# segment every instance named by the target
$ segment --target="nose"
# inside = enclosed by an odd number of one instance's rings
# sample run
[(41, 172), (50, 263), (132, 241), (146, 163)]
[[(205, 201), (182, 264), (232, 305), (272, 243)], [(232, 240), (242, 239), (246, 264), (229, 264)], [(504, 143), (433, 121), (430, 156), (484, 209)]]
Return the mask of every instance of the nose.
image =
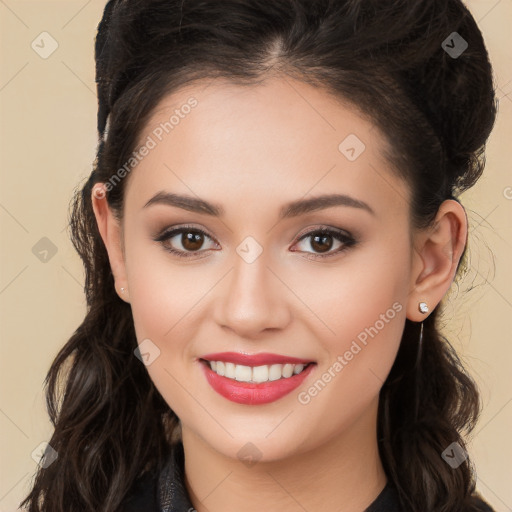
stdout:
[(289, 301), (293, 295), (275, 272), (268, 265), (265, 257), (262, 255), (250, 264), (239, 257), (235, 257), (234, 267), (225, 278), (225, 283), (217, 289), (217, 294), (215, 298), (215, 319), (218, 325), (225, 329), (230, 329), (240, 337), (249, 338), (256, 338), (269, 329), (284, 329), (292, 318)]

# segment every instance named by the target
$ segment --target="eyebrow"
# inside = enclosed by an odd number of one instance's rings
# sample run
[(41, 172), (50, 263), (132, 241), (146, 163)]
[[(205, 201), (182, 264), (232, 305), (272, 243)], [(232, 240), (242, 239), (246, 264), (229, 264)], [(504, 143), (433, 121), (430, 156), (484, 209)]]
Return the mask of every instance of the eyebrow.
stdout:
[[(308, 213), (337, 206), (343, 206), (356, 208), (364, 210), (375, 216), (374, 210), (365, 202), (347, 195), (341, 194), (329, 194), (306, 199), (301, 199), (290, 202), (284, 205), (280, 210), (279, 219), (283, 219), (295, 217)], [(222, 206), (217, 204), (211, 203), (199, 198), (160, 191), (147, 202), (143, 208), (158, 204), (177, 207), (183, 209), (196, 213), (218, 217), (222, 217), (225, 212)]]

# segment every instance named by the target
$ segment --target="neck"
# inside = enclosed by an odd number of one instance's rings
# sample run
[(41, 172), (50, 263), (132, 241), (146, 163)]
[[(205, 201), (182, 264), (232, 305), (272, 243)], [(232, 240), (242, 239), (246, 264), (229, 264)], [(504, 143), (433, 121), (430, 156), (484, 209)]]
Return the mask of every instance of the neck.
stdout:
[(269, 461), (261, 460), (249, 466), (240, 461), (221, 454), (188, 429), (183, 428), (182, 435), (185, 457), (185, 484), (193, 505), (198, 512), (215, 512), (237, 510), (248, 512), (290, 512), (320, 510), (327, 512), (342, 510), (346, 512), (362, 512), (374, 501), (386, 484), (386, 477), (378, 452), (376, 429), (377, 402), (345, 431), (308, 451), (297, 453), (285, 459)]

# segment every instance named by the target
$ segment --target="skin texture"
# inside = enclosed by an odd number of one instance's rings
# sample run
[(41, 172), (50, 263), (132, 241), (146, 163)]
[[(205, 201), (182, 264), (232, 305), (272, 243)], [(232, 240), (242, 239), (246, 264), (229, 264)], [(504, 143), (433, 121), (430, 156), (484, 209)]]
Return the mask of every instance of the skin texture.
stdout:
[[(160, 350), (160, 355), (147, 369), (157, 388), (181, 420), (187, 487), (196, 510), (292, 511), (313, 510), (361, 512), (377, 497), (387, 481), (378, 455), (376, 433), (378, 393), (396, 357), (406, 317), (417, 323), (427, 317), (418, 311), (418, 303), (425, 300), (432, 311), (450, 287), (466, 241), (467, 221), (463, 207), (451, 199), (442, 204), (433, 227), (419, 231), (410, 226), (410, 186), (399, 178), (382, 155), (387, 142), (379, 130), (351, 106), (308, 84), (275, 76), (256, 86), (241, 87), (222, 80), (193, 83), (163, 99), (140, 138), (141, 142), (193, 96), (198, 103), (127, 176), (123, 223), (117, 223), (104, 198), (93, 189), (92, 200), (99, 229), (107, 248), (119, 296), (131, 304), (138, 342), (149, 338)], [(207, 353), (225, 351), (254, 353), (267, 352), (304, 358), (318, 363), (301, 387), (275, 402), (256, 406), (233, 403), (215, 392), (207, 382), (197, 358)], [(346, 194), (368, 204), (375, 213), (349, 206), (337, 206), (278, 221), (279, 209), (287, 202), (331, 193)], [(219, 218), (162, 204), (143, 207), (159, 191), (190, 195), (221, 205), (225, 214)], [(181, 258), (166, 251), (169, 246), (185, 251), (180, 234), (162, 243), (153, 240), (166, 229), (188, 224), (209, 234), (190, 258)], [(343, 244), (332, 237), (331, 257), (310, 259), (322, 253), (311, 237), (298, 241), (305, 232), (315, 233), (323, 226), (349, 232), (357, 243), (336, 254)], [(333, 365), (365, 329), (377, 325), (377, 332), (345, 366), (333, 373)], [(351, 133), (365, 143), (365, 150), (352, 162), (337, 147)], [(248, 264), (236, 250), (250, 236), (264, 249), (256, 260)], [(306, 403), (299, 402), (299, 393), (305, 392), (331, 367), (331, 380)], [(253, 465), (244, 464), (237, 453), (244, 447), (259, 460)]]

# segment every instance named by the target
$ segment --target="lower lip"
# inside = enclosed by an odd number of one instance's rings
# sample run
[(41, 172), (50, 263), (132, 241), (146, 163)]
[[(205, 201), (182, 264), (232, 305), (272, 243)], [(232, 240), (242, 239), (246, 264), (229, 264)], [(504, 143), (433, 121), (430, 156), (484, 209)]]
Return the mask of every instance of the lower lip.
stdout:
[(273, 402), (283, 397), (291, 392), (299, 386), (307, 377), (311, 372), (315, 365), (311, 364), (300, 373), (288, 378), (281, 378), (277, 380), (260, 383), (240, 382), (217, 374), (206, 364), (201, 361), (205, 374), (206, 378), (213, 389), (218, 393), (227, 399), (236, 403), (251, 405), (258, 405)]

